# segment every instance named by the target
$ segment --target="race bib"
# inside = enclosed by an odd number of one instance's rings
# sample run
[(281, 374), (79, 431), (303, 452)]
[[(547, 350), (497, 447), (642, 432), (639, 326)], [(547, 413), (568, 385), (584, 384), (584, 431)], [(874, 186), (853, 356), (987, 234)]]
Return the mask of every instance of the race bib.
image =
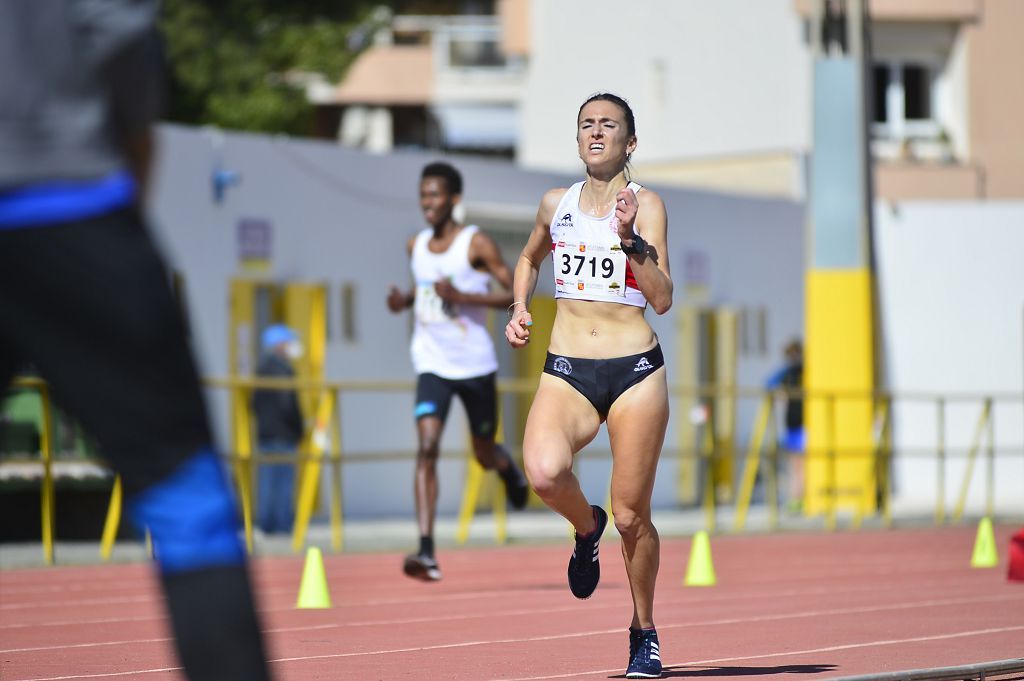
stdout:
[(559, 241), (555, 246), (553, 257), (556, 292), (568, 296), (579, 296), (591, 293), (620, 296), (625, 296), (625, 285), (627, 257), (617, 244), (611, 246)]
[(414, 302), (414, 311), (417, 321), (424, 324), (429, 324), (443, 322), (451, 317), (449, 305), (437, 295), (434, 283), (417, 284)]

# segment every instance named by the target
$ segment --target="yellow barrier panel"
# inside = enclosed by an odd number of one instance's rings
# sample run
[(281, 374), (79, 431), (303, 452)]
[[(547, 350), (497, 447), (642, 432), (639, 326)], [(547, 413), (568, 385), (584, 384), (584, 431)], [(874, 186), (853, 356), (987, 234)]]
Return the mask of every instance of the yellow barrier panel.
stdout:
[(298, 553), (303, 546), (316, 499), (321, 465), (323, 455), (329, 444), (329, 426), (335, 406), (335, 394), (333, 390), (323, 390), (316, 412), (315, 424), (310, 438), (308, 455), (304, 460), (300, 484), (295, 523), (293, 530), (293, 550)]
[(114, 481), (102, 536), (100, 555), (105, 562), (110, 559), (121, 517), (123, 493), (121, 479), (118, 474)]
[(976, 426), (974, 438), (968, 454), (966, 468), (962, 482), (959, 498), (953, 516), (954, 522), (959, 522), (963, 515), (965, 507), (967, 494), (973, 473), (973, 468), (976, 457), (981, 445), (981, 440), (984, 434), (986, 425), (991, 418), (992, 402), (991, 398), (986, 398)]

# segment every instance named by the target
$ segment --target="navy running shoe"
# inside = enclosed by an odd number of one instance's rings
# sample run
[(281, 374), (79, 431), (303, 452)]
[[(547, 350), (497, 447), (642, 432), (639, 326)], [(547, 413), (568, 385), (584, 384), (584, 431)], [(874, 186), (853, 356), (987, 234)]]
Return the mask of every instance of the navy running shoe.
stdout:
[(604, 510), (597, 506), (592, 506), (597, 524), (593, 532), (583, 538), (576, 534), (576, 542), (574, 551), (568, 565), (568, 578), (570, 589), (574, 596), (580, 599), (586, 599), (590, 597), (596, 588), (600, 579), (599, 544), (608, 521), (608, 517)]
[(626, 678), (660, 678), (662, 674), (662, 665), (658, 638), (656, 630), (637, 630), (630, 628), (630, 642), (631, 658), (626, 673)]
[(629, 656), (627, 666), (631, 665), (639, 647), (641, 638), (642, 630), (637, 628), (629, 627)]
[(422, 554), (411, 554), (405, 557), (403, 565), (403, 571), (407, 576), (425, 581), (440, 581), (442, 577), (437, 561), (433, 557)]

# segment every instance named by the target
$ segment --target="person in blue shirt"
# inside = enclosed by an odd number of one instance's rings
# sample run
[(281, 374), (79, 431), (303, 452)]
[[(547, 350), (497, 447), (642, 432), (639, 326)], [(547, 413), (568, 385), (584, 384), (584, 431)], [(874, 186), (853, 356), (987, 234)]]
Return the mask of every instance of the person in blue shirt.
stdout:
[(788, 494), (787, 509), (793, 512), (799, 512), (802, 507), (804, 488), (804, 466), (805, 436), (803, 414), (803, 397), (800, 392), (803, 386), (803, 347), (799, 340), (794, 339), (787, 344), (784, 350), (785, 362), (766, 382), (766, 389), (778, 391), (783, 394), (785, 401), (784, 424), (784, 434), (780, 443), (787, 454), (788, 480)]
[[(303, 437), (304, 423), (296, 391), (292, 389), (261, 389), (253, 392), (253, 409), (256, 419), (260, 455), (295, 455)], [(257, 491), (257, 525), (267, 534), (286, 533), (292, 530), (294, 516), (295, 462), (275, 461), (260, 464)], [(257, 371), (259, 377), (283, 379), (295, 379), (296, 373), (292, 363), (302, 356), (302, 345), (296, 332), (285, 325), (275, 324), (264, 329), (261, 338), (263, 351)]]

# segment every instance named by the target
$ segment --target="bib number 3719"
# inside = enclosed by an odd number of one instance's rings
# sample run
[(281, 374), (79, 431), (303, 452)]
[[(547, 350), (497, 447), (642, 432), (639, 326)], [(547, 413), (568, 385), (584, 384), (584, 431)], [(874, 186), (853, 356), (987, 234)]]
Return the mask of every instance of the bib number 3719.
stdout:
[(559, 242), (554, 249), (554, 259), (556, 286), (558, 292), (571, 295), (578, 295), (582, 292), (607, 294), (621, 296), (625, 296), (625, 282), (626, 256), (618, 249), (613, 250), (608, 246)]

